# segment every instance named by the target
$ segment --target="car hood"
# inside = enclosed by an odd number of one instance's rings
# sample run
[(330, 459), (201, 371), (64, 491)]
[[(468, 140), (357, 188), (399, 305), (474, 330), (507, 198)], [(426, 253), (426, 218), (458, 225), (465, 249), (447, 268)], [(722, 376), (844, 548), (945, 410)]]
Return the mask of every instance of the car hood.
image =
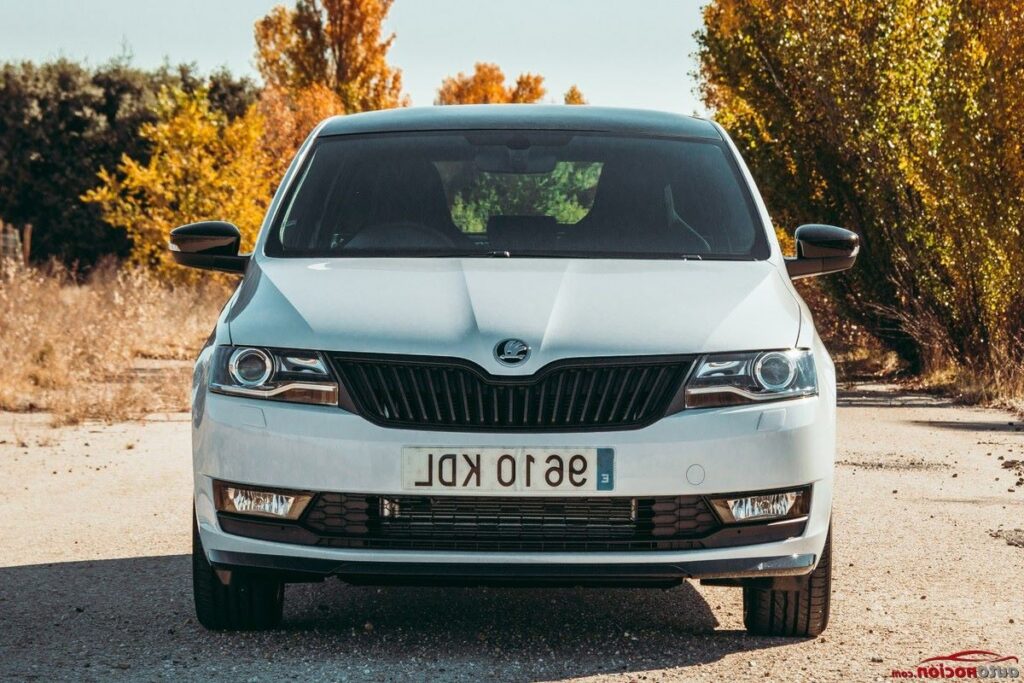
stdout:
[[(572, 357), (702, 353), (791, 347), (797, 340), (801, 311), (789, 286), (771, 262), (472, 258), (368, 259), (265, 259), (254, 262), (226, 315), (232, 343), (306, 349), (459, 357), (469, 359), (497, 374), (530, 374), (552, 360)], [(521, 367), (507, 368), (494, 359), (494, 345), (507, 338), (521, 339), (532, 347), (532, 356)]]

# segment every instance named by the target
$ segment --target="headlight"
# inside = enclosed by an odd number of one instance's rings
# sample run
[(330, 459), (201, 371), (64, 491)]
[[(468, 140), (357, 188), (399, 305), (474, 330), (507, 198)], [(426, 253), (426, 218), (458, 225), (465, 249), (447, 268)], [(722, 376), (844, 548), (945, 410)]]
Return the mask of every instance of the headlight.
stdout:
[(233, 351), (229, 357), (228, 364), (228, 371), (230, 376), (239, 386), (250, 387), (257, 387), (265, 384), (273, 372), (273, 361), (266, 352), (258, 348), (238, 348)]
[(253, 398), (326, 405), (338, 405), (339, 387), (320, 352), (245, 347), (219, 346), (214, 354), (210, 388), (213, 392)]
[(809, 396), (817, 393), (816, 376), (812, 351), (804, 349), (796, 350), (754, 352), (708, 355), (698, 360), (694, 371), (687, 382), (685, 390), (685, 404), (687, 408), (718, 407)]

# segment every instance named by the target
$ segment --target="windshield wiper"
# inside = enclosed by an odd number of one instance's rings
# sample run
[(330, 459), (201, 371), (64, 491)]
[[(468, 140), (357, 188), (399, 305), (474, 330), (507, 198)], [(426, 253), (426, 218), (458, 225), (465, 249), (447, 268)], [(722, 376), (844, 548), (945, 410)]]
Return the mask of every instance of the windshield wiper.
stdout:
[(427, 251), (415, 254), (416, 256), (433, 257), (470, 257), (493, 258), (511, 258), (512, 254), (506, 250), (483, 250), (461, 249), (445, 250)]
[(453, 251), (440, 251), (424, 252), (421, 256), (443, 257), (517, 258), (554, 259), (628, 259), (632, 258), (700, 261), (705, 259), (699, 254), (651, 253), (609, 252), (565, 251), (549, 251), (531, 250), (512, 252), (505, 250), (455, 250)]
[[(502, 258), (535, 259), (650, 260), (709, 261), (745, 261), (754, 260), (750, 255), (681, 253), (675, 252), (628, 252), (596, 251), (592, 252), (568, 250), (560, 251), (522, 250), (518, 251), (462, 248), (414, 250), (388, 249), (365, 249), (341, 250), (330, 253), (326, 256), (345, 258)], [(311, 257), (315, 254), (302, 254)], [(316, 257), (323, 256), (317, 252)]]
[(349, 257), (398, 258), (443, 258), (466, 257), (499, 258), (511, 258), (511, 252), (503, 250), (469, 249), (442, 249), (420, 250), (382, 249), (342, 249), (330, 254), (332, 256), (345, 258)]

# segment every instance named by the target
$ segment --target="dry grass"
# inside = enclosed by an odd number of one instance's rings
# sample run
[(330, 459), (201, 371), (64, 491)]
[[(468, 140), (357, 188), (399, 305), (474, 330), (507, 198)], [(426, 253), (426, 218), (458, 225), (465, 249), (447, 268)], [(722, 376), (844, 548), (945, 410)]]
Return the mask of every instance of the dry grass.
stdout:
[(88, 418), (110, 421), (136, 418), (152, 412), (185, 410), (188, 406), (191, 361), (208, 335), (230, 290), (217, 282), (193, 287), (169, 287), (141, 270), (118, 270), (112, 263), (96, 269), (82, 283), (62, 268), (7, 270), (0, 278), (0, 346), (4, 351), (3, 379), (0, 383), (0, 411), (51, 411), (57, 424), (75, 423)]
[(822, 283), (813, 279), (796, 281), (797, 289), (814, 316), (815, 327), (835, 362), (837, 378), (840, 382), (889, 381), (903, 373), (905, 369), (897, 355), (889, 350), (863, 327), (852, 322), (839, 306), (822, 288)]
[(969, 405), (982, 405), (1003, 408), (1024, 416), (1024, 368), (1010, 363), (996, 370), (980, 371), (947, 363), (914, 379), (910, 384), (916, 388), (947, 395), (961, 403)]
[(865, 329), (850, 322), (837, 303), (822, 290), (820, 282), (811, 279), (798, 281), (796, 286), (814, 315), (816, 328), (835, 361), (837, 378), (841, 382), (885, 381), (898, 383), (910, 389), (942, 394), (964, 404), (992, 406), (1012, 410), (1024, 416), (1024, 365), (1020, 361), (1024, 340), (1017, 338), (990, 349), (991, 367), (978, 367), (953, 361), (954, 355), (939, 341), (948, 338), (940, 323), (933, 319), (914, 317), (899, 311), (886, 311), (892, 318), (900, 320), (902, 328), (913, 331), (923, 348), (931, 350), (924, 362), (925, 370), (915, 376), (899, 357)]

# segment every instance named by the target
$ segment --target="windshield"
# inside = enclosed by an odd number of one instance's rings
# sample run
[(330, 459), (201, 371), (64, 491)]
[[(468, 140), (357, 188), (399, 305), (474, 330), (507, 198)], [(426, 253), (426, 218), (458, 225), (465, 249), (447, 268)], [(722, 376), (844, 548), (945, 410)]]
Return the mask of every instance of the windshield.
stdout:
[(606, 134), (517, 130), (513, 131), (441, 132), (324, 138), (315, 144), (284, 201), (267, 240), (266, 254), (278, 257), (420, 257), (461, 256), (738, 259), (767, 258), (767, 241), (728, 149), (719, 141), (614, 136)]

